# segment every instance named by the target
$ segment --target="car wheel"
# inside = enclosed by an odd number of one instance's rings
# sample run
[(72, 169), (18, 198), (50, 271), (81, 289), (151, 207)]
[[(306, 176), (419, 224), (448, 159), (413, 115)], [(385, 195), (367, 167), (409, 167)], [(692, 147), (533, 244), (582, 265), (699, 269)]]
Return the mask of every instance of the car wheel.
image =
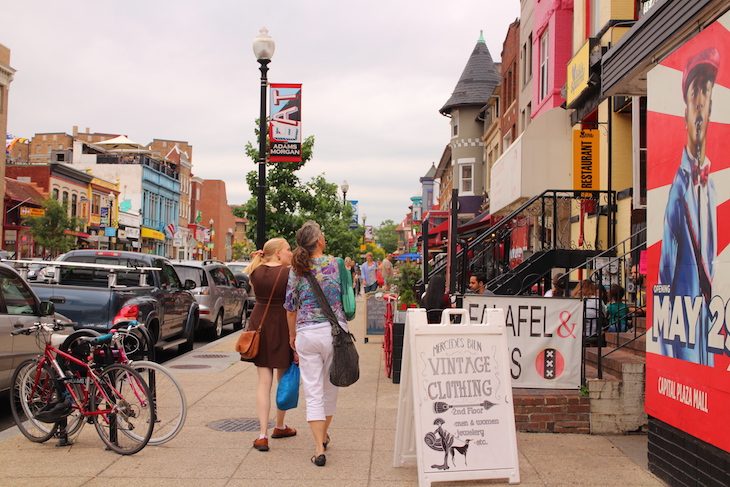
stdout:
[(223, 310), (220, 310), (216, 317), (215, 321), (212, 327), (209, 331), (210, 338), (214, 340), (221, 338), (223, 330)]
[(247, 323), (247, 319), (248, 315), (247, 310), (247, 304), (244, 304), (242, 311), (236, 322), (234, 322), (233, 327), (234, 331), (237, 331), (243, 329)]

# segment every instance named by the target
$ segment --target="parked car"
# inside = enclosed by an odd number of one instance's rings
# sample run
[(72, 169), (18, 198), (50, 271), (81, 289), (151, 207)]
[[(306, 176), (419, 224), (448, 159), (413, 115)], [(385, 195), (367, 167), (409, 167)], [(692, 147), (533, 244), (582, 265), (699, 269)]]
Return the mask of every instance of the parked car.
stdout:
[(237, 280), (245, 280), (246, 284), (245, 290), (248, 292), (247, 316), (251, 316), (250, 315), (256, 302), (255, 294), (251, 291), (251, 287), (249, 275), (244, 270), (250, 265), (250, 261), (234, 261), (226, 263), (226, 264), (233, 273)]
[(0, 392), (10, 388), (13, 373), (15, 369), (23, 360), (37, 355), (41, 352), (34, 335), (20, 335), (12, 336), (11, 332), (18, 328), (28, 327), (38, 322), (44, 322), (51, 323), (54, 313), (54, 305), (49, 302), (41, 302), (28, 284), (13, 267), (5, 264), (0, 264)]
[(102, 333), (114, 328), (115, 324), (136, 320), (146, 325), (157, 349), (167, 349), (176, 346), (182, 352), (191, 350), (194, 342), (194, 334), (199, 318), (199, 306), (189, 290), (195, 287), (194, 281), (182, 282), (170, 262), (162, 256), (125, 251), (85, 249), (72, 251), (57, 258), (62, 264), (51, 264), (48, 268), (55, 268), (54, 276), (44, 281), (31, 281), (31, 286), (41, 300), (54, 302), (56, 310), (78, 324), (76, 328), (90, 328)]
[(234, 330), (242, 329), (247, 319), (248, 294), (246, 288), (248, 282), (236, 279), (231, 271), (224, 263), (217, 261), (188, 261), (184, 262), (173, 262), (174, 267), (182, 279), (195, 281), (195, 287), (191, 291), (200, 306), (200, 315), (199, 330), (205, 330), (211, 339), (221, 338), (224, 325), (232, 323)]

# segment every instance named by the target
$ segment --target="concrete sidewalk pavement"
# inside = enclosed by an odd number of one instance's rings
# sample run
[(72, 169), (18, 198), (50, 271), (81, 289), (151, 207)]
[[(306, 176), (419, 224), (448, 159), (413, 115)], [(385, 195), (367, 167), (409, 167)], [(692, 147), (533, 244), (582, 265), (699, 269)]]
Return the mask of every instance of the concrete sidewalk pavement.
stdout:
[[(188, 401), (187, 420), (181, 433), (167, 444), (147, 447), (135, 455), (125, 457), (106, 450), (91, 424), (85, 427), (73, 446), (58, 448), (53, 440), (43, 444), (32, 443), (20, 434), (4, 433), (0, 436), (0, 461), (3, 485), (40, 486), (90, 486), (115, 484), (161, 486), (197, 485), (206, 486), (384, 486), (418, 486), (416, 464), (398, 468), (392, 467), (399, 387), (386, 377), (383, 368), (381, 342), (375, 339), (364, 345), (362, 337), (364, 318), (361, 312), (353, 323), (361, 359), (361, 378), (356, 384), (340, 391), (338, 409), (330, 429), (331, 443), (327, 451), (326, 467), (318, 467), (309, 462), (314, 450), (311, 432), (305, 420), (304, 401), (300, 396), (300, 406), (287, 414), (287, 424), (299, 430), (296, 437), (269, 440), (270, 452), (259, 452), (251, 447), (258, 434), (258, 425), (255, 398), (257, 375), (254, 365), (240, 361), (233, 349), (237, 333), (167, 363), (183, 385)], [(517, 433), (521, 486), (555, 486), (570, 485), (593, 486), (661, 486), (666, 485), (633, 460), (618, 445), (636, 443), (621, 438), (584, 435)], [(510, 485), (505, 482), (469, 481), (434, 484), (460, 486), (487, 485)]]

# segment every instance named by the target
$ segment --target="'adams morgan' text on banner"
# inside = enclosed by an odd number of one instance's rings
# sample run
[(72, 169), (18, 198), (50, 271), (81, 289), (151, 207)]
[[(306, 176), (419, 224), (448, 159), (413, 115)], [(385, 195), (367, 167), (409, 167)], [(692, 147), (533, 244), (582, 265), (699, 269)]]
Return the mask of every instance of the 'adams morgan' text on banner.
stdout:
[(482, 322), (487, 309), (498, 308), (504, 309), (511, 375), (513, 386), (523, 388), (541, 388), (576, 389), (580, 387), (580, 371), (582, 338), (583, 304), (580, 299), (507, 296), (487, 296), (466, 294), (464, 298), (464, 307), (468, 312), (472, 323)]
[(270, 86), (270, 95), (271, 104), (269, 160), (273, 162), (301, 162), (301, 145), (302, 141), (301, 118), (301, 84), (272, 84)]

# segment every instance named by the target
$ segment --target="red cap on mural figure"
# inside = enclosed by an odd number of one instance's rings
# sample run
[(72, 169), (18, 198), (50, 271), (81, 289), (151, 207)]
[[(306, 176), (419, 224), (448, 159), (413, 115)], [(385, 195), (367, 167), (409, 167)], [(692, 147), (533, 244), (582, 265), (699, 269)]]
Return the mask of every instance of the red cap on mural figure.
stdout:
[(709, 48), (697, 54), (688, 60), (683, 73), (682, 83), (683, 93), (683, 97), (686, 103), (687, 89), (689, 84), (690, 84), (696, 73), (697, 68), (703, 67), (709, 71), (713, 80), (716, 78), (720, 63), (720, 56), (718, 50), (714, 48)]

